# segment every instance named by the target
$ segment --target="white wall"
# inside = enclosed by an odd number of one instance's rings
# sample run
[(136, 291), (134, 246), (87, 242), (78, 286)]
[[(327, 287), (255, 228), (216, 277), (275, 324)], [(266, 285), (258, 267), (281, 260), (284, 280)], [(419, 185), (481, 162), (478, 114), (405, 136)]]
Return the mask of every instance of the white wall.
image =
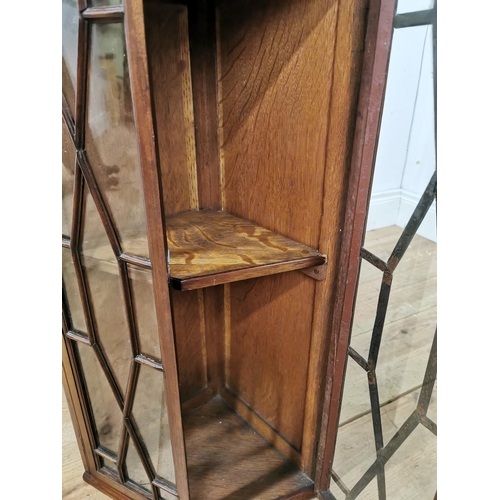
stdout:
[[(432, 28), (427, 26), (401, 29), (394, 31), (387, 87), (382, 120), (367, 227), (368, 230), (394, 225), (404, 227), (417, 204), (435, 168), (433, 85)], [(429, 211), (417, 233), (436, 242), (435, 203)], [(421, 0), (417, 2), (401, 1), (397, 12), (425, 9), (432, 6), (430, 0)]]

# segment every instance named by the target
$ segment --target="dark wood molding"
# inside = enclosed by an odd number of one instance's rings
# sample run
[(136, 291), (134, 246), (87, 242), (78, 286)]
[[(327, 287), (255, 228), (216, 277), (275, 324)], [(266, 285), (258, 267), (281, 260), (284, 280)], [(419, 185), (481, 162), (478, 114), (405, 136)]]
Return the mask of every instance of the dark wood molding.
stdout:
[(199, 199), (200, 208), (222, 209), (220, 182), (220, 156), (218, 133), (217, 96), (217, 71), (216, 59), (217, 55), (216, 40), (216, 23), (215, 4), (214, 0), (187, 0), (188, 9), (190, 53), (193, 88), (193, 96), (196, 142), (196, 151)]
[(106, 495), (115, 500), (145, 500), (145, 496), (134, 492), (127, 489), (127, 495), (118, 490), (117, 487), (106, 482), (102, 479), (98, 478), (91, 474), (86, 471), (83, 475), (83, 480)]
[(161, 353), (163, 365), (168, 417), (170, 426), (175, 472), (179, 497), (184, 500), (189, 498), (185, 445), (182, 426), (177, 361), (175, 352), (174, 330), (170, 306), (171, 301), (167, 263), (167, 251), (166, 230), (163, 212), (160, 174), (157, 161), (157, 155), (154, 132), (145, 36), (143, 4), (134, 0), (124, 0), (125, 17), (124, 23), (130, 74), (134, 116), (137, 131), (140, 161), (145, 197), (146, 213), (148, 221), (148, 232), (149, 252), (151, 261), (154, 293)]
[(75, 127), (75, 145), (77, 149), (83, 149), (85, 145), (85, 128), (86, 112), (87, 90), (87, 81), (88, 77), (87, 72), (88, 64), (90, 35), (89, 30), (88, 23), (84, 18), (79, 18), (78, 35), (77, 70), (76, 96)]
[(83, 333), (70, 330), (66, 332), (66, 336), (71, 339), (82, 343), (87, 345), (90, 346), (91, 344), (87, 336)]
[(73, 140), (75, 142), (75, 121), (68, 103), (63, 92), (62, 97), (62, 115), (68, 129)]
[(82, 14), (83, 18), (91, 20), (106, 19), (112, 19), (121, 20), (124, 15), (124, 11), (123, 6), (119, 5), (114, 6), (98, 7), (89, 7), (83, 10)]
[(310, 358), (313, 362), (309, 363), (302, 444), (306, 472), (312, 475), (316, 467), (316, 454), (321, 425), (321, 411), (325, 395), (325, 376), (329, 347), (332, 342), (331, 326), (334, 297), (345, 285), (338, 280), (341, 241), (345, 238), (343, 221), (347, 199), (346, 192), (355, 130), (356, 116), (363, 60), (364, 43), (367, 27), (366, 11), (371, 4), (370, 0), (357, 0), (348, 2), (339, 2), (337, 17), (334, 55), (328, 114), (328, 123), (325, 150), (325, 171), (323, 183), (322, 217), (320, 223), (319, 251), (328, 255), (329, 261), (324, 282), (316, 282), (315, 293)]
[(123, 262), (147, 269), (151, 269), (151, 261), (148, 259), (141, 257), (133, 255), (131, 255), (123, 252), (117, 257)]
[(205, 404), (217, 394), (211, 387), (209, 387), (204, 389), (198, 393), (190, 399), (182, 403), (182, 414), (184, 418), (197, 409)]
[(88, 471), (95, 467), (92, 452), (91, 444), (89, 440), (89, 436), (78, 395), (74, 377), (69, 360), (67, 346), (63, 337), (62, 348), (63, 371), (62, 376), (63, 386), (67, 403), (74, 429), (77, 443), (85, 470)]
[(254, 267), (197, 277), (182, 279), (172, 276), (172, 282), (174, 289), (183, 291), (192, 290), (209, 287), (260, 277), (310, 268), (312, 266), (321, 265), (325, 263), (325, 256), (318, 254), (317, 256), (294, 260), (281, 263), (266, 264), (258, 267)]
[(370, 3), (361, 85), (348, 190), (343, 235), (337, 279), (338, 287), (333, 310), (332, 337), (328, 360), (325, 396), (318, 452), (318, 463), (315, 481), (315, 490), (319, 493), (328, 489), (330, 480), (330, 471), (334, 452), (341, 406), (341, 400), (353, 310), (355, 301), (360, 262), (360, 253), (365, 229), (376, 150), (387, 77), (395, 4), (394, 0), (385, 1), (377, 0)]

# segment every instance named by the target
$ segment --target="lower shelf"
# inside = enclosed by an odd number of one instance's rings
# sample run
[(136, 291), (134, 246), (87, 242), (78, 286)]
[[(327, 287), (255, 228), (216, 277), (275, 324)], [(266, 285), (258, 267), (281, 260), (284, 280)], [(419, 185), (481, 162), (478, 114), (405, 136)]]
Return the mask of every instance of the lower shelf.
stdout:
[[(188, 473), (191, 496), (192, 500), (245, 500), (249, 499), (274, 500), (281, 498), (313, 498), (313, 481), (259, 435), (218, 396), (184, 418), (184, 427), (188, 460)], [(304, 492), (299, 496), (292, 495), (300, 491)]]

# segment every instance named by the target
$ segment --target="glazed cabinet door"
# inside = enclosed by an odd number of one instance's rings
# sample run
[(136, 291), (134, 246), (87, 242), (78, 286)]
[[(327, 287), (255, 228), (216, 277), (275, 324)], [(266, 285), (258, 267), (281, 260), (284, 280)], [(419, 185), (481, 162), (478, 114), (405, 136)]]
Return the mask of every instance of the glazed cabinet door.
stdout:
[(168, 282), (166, 239), (161, 210), (160, 183), (156, 160), (144, 34), (142, 1), (94, 0), (62, 0), (62, 87), (62, 144), (63, 150), (62, 173), (63, 364), (65, 386), (86, 471), (84, 478), (114, 498), (153, 499), (188, 498), (186, 463)]

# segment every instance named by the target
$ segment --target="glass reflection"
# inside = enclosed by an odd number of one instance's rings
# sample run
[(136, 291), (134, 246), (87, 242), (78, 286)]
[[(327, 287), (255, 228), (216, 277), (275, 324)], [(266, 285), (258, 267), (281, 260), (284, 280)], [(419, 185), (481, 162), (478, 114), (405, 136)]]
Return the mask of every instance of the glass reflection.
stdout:
[(120, 0), (92, 0), (88, 3), (93, 7), (99, 7), (110, 6), (121, 5), (122, 1)]
[(152, 271), (128, 264), (128, 272), (136, 322), (136, 326), (140, 345), (139, 347), (141, 354), (161, 360), (157, 322), (151, 272)]
[(83, 333), (87, 333), (83, 310), (76, 277), (73, 262), (71, 256), (71, 251), (67, 248), (62, 248), (62, 273), (65, 292), (69, 310), (71, 324), (69, 325), (71, 329), (79, 331)]
[(147, 235), (147, 228), (143, 195), (142, 180), (139, 167), (136, 132), (134, 123), (124, 31), (122, 23), (93, 23), (91, 31), (91, 38), (88, 93), (88, 119), (86, 137), (86, 148), (90, 164), (109, 212), (116, 226), (123, 251), (148, 258)]
[[(436, 327), (437, 313), (436, 276), (436, 243), (417, 233), (394, 273), (382, 337), (376, 371), (384, 442), (386, 445), (416, 408)], [(376, 459), (369, 390), (366, 372), (350, 357), (347, 366), (342, 405), (333, 469), (348, 488), (352, 488)], [(419, 425), (386, 465), (387, 498), (432, 498), (436, 490), (436, 437), (428, 430)], [(362, 263), (350, 345), (367, 360), (368, 357), (380, 288), (382, 273), (365, 261)], [(366, 241), (375, 255), (390, 255), (400, 235), (401, 227), (391, 226), (366, 232)], [(373, 480), (358, 498), (378, 500), (377, 479)], [(427, 415), (435, 422), (437, 390), (435, 386)], [(332, 490), (336, 498), (346, 498), (339, 490), (339, 486), (332, 481)], [(426, 218), (434, 216), (429, 212)]]
[(98, 336), (104, 355), (108, 361), (123, 395), (126, 387), (132, 354), (123, 296), (117, 263), (109, 244), (105, 231), (93, 200), (86, 186), (84, 192), (84, 210), (82, 248), (82, 263), (88, 287), (89, 298), (93, 313)]
[(397, 5), (397, 14), (407, 13), (412, 12), (416, 12), (431, 9), (434, 7), (435, 0), (398, 0)]
[[(383, 244), (385, 240), (393, 235), (382, 232), (397, 227), (401, 234), (436, 168), (434, 125), (432, 29), (429, 25), (419, 27), (394, 30), (386, 92), (380, 131), (367, 225), (367, 239), (363, 246), (386, 262), (393, 248)], [(436, 241), (436, 209), (434, 203), (429, 212), (434, 215), (425, 219), (420, 229), (420, 234), (432, 241)], [(376, 238), (368, 236), (372, 230), (379, 230)]]
[(66, 125), (63, 119), (62, 128), (62, 234), (67, 237), (70, 237), (71, 228), (73, 201), (73, 192), (75, 171), (76, 151), (72, 140)]
[(77, 57), (78, 29), (79, 15), (76, 0), (62, 0), (62, 85), (63, 93), (74, 116), (75, 110), (75, 96), (77, 69)]
[(122, 424), (122, 414), (102, 369), (92, 348), (89, 346), (76, 342), (85, 382), (91, 404), (92, 412), (98, 436), (99, 445), (117, 454)]
[(128, 477), (132, 481), (137, 484), (149, 491), (151, 491), (151, 486), (147, 475), (132, 440), (130, 438), (126, 459), (126, 465)]
[[(385, 313), (375, 373), (381, 420), (381, 430), (372, 414), (377, 415), (376, 405), (372, 408), (366, 371), (352, 357), (348, 359), (333, 469), (332, 492), (338, 500), (346, 498), (345, 488), (352, 489), (364, 476), (377, 457), (374, 435), (382, 436), (385, 447), (398, 431), (407, 438), (385, 465), (385, 496), (378, 493), (378, 478), (374, 477), (356, 499), (434, 498), (436, 491), (436, 436), (419, 423), (412, 434), (401, 428), (417, 407), (436, 329), (437, 314), (436, 225), (436, 209), (434, 201), (393, 273), (388, 301), (379, 301), (383, 273), (363, 259), (361, 267), (350, 344), (353, 349), (369, 362), (370, 345), (379, 346), (373, 334), (377, 309)], [(364, 248), (387, 263), (436, 169), (434, 126), (434, 105), (432, 44), (432, 28), (427, 26), (394, 30), (385, 99), (364, 244)], [(422, 10), (432, 7), (432, 0), (398, 2), (398, 13)], [(437, 389), (435, 384), (427, 415), (435, 424)]]
[(157, 475), (175, 485), (175, 476), (168, 418), (166, 408), (163, 373), (152, 368), (142, 365), (140, 370), (132, 412), (143, 440), (150, 456)]
[(117, 468), (115, 464), (111, 461), (105, 458), (101, 457), (100, 459), (102, 464), (102, 467), (110, 470), (117, 473)]

